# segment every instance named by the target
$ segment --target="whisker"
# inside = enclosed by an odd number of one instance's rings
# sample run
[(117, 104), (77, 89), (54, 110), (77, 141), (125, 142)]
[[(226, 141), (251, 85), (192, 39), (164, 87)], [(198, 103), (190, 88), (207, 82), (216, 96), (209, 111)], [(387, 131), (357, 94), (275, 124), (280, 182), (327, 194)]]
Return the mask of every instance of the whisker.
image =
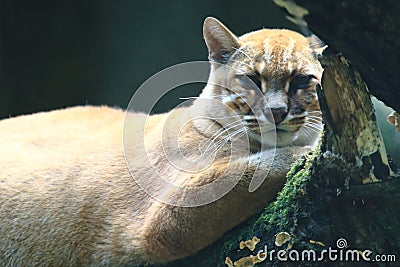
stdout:
[(311, 130), (318, 133), (322, 131), (323, 130), (322, 126), (321, 128), (318, 128), (314, 126), (308, 125), (304, 125), (303, 128), (306, 129)]
[(222, 139), (215, 144), (218, 145), (218, 143), (225, 143), (232, 139), (235, 135), (243, 131), (244, 128), (240, 128), (242, 129), (239, 129), (230, 134)]
[(318, 120), (308, 120), (304, 123), (307, 124), (315, 125), (320, 126), (324, 125), (323, 124), (322, 121)]
[[(212, 142), (214, 140), (224, 132), (231, 129), (236, 126), (240, 125), (242, 120), (238, 119), (226, 125), (220, 129), (211, 136), (211, 138), (213, 138)], [(208, 132), (208, 130), (214, 125), (210, 125), (207, 129), (206, 132)], [(224, 127), (228, 127), (228, 129), (226, 128)], [(233, 126), (230, 125), (234, 124), (233, 125)]]
[(197, 99), (201, 97), (199, 97), (181, 97), (177, 98), (180, 100), (184, 100)]
[[(315, 133), (320, 134), (322, 130), (323, 129), (318, 129), (318, 130), (313, 128), (307, 127), (303, 128), (302, 127), (303, 131), (305, 131), (308, 135), (312, 135), (312, 133)], [(309, 137), (310, 139), (312, 138), (310, 137)]]
[(305, 125), (309, 125), (314, 127), (321, 128), (323, 127), (323, 124), (319, 122), (315, 122), (309, 121), (304, 124)]
[(231, 139), (232, 142), (234, 142), (239, 139), (243, 136), (246, 135), (246, 134), (248, 130), (247, 128), (243, 128), (243, 131), (239, 132), (236, 137), (237, 138), (232, 139), (234, 140)]
[[(201, 153), (203, 154), (211, 149), (210, 147), (215, 148), (217, 143), (215, 143), (215, 140), (221, 135), (228, 130), (233, 128), (234, 127), (241, 124), (239, 123), (235, 123), (238, 122), (239, 121), (237, 121), (232, 122), (237, 124), (235, 124), (227, 129), (223, 128), (222, 128), (212, 135), (210, 138), (212, 138), (209, 143), (206, 141), (208, 141), (207, 139), (203, 146), (207, 145), (206, 149)], [(207, 132), (212, 126), (212, 125), (205, 131)], [(222, 140), (224, 139), (223, 137)], [(231, 122), (230, 124), (232, 124)], [(208, 145), (206, 144), (208, 143)]]
[[(248, 130), (244, 127), (235, 131), (222, 139), (215, 143), (211, 143), (206, 149), (204, 152), (205, 153), (209, 151), (211, 151), (211, 153), (213, 153), (217, 151), (224, 145), (230, 141), (236, 141), (236, 140), (241, 137), (238, 137), (235, 139), (232, 138), (236, 135), (239, 135), (246, 132)], [(210, 149), (210, 145), (213, 144), (213, 145)]]
[(308, 117), (306, 118), (310, 121), (322, 121), (322, 118), (320, 117), (314, 117), (310, 116), (312, 117)]
[(314, 121), (321, 122), (322, 121), (322, 117), (316, 117), (310, 116), (306, 118), (307, 120), (305, 121)]
[[(237, 123), (232, 125), (232, 123), (230, 124), (231, 126), (227, 128), (222, 129), (225, 130), (221, 132), (212, 139), (209, 145), (213, 144), (218, 137), (224, 133), (225, 133), (229, 134), (227, 136), (228, 138), (233, 134), (238, 131), (239, 130), (236, 130), (232, 133), (229, 133), (229, 131), (235, 127), (242, 125), (240, 124), (242, 123)], [(240, 130), (246, 127), (243, 127), (239, 129)], [(227, 137), (225, 137), (220, 140), (222, 140)]]
[[(206, 99), (208, 98), (197, 96), (192, 96), (188, 97), (180, 97), (177, 99), (182, 100), (198, 99)], [(221, 97), (225, 97), (229, 95), (207, 95), (210, 97), (214, 98)]]
[(315, 127), (322, 127), (322, 123), (320, 122), (308, 121), (303, 125), (311, 125)]
[(307, 120), (305, 123), (305, 125), (309, 124), (311, 125), (318, 126), (322, 127), (323, 123), (321, 121), (317, 121)]
[(222, 95), (223, 94), (217, 95), (214, 94), (210, 96), (215, 97), (223, 97), (230, 96), (226, 94)]
[(233, 47), (234, 50), (242, 54), (252, 61), (253, 60), (248, 54), (241, 50), (235, 47)]
[(321, 116), (313, 115), (308, 115), (304, 117), (309, 118), (321, 118), (322, 120), (322, 117)]
[(237, 117), (239, 118), (237, 121), (241, 120), (243, 115), (239, 114), (236, 114), (231, 116), (217, 117), (210, 117), (210, 119), (225, 119)]
[(229, 130), (233, 129), (235, 127), (242, 125), (242, 124), (241, 120), (237, 120), (239, 121), (235, 121), (226, 125), (223, 126), (225, 127), (216, 132), (212, 137), (214, 138), (211, 140), (211, 144), (213, 142), (220, 136), (225, 132), (229, 134)]
[(251, 69), (253, 68), (251, 65), (245, 62), (240, 61), (232, 59), (229, 61), (234, 62), (245, 65)]
[(299, 132), (299, 134), (303, 135), (304, 137), (305, 139), (306, 137), (306, 141), (313, 141), (313, 137), (312, 139), (311, 134), (309, 130), (305, 128), (301, 128)]

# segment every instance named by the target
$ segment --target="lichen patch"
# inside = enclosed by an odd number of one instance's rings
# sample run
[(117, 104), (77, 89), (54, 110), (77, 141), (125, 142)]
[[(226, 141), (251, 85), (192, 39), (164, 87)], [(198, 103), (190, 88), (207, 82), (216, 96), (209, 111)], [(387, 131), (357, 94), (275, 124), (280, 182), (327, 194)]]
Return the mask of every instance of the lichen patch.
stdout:
[(239, 247), (240, 249), (244, 249), (246, 246), (250, 251), (254, 251), (255, 247), (260, 241), (260, 239), (255, 236), (250, 240), (244, 241), (242, 241), (240, 242)]
[(291, 238), (290, 234), (286, 232), (281, 232), (277, 234), (275, 240), (275, 245), (279, 247), (281, 246), (290, 240)]

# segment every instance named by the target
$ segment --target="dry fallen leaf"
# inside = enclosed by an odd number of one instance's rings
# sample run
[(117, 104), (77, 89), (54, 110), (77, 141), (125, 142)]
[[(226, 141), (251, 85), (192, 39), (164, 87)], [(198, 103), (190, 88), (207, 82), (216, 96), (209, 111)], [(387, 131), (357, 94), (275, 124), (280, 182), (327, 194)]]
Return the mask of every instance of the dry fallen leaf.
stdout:
[(242, 241), (240, 242), (239, 247), (240, 249), (244, 249), (246, 246), (250, 251), (254, 251), (256, 244), (258, 244), (260, 241), (260, 239), (255, 236), (250, 240), (244, 241)]
[(225, 264), (229, 267), (234, 267), (232, 260), (231, 261), (230, 257), (226, 257)]
[(394, 112), (390, 114), (387, 118), (388, 122), (396, 127), (397, 131), (400, 131), (400, 114), (396, 112)]
[(312, 244), (316, 244), (321, 246), (325, 246), (325, 244), (323, 242), (311, 240), (309, 242)]
[(277, 234), (276, 237), (275, 241), (275, 245), (279, 247), (281, 246), (287, 242), (291, 239), (290, 234), (286, 232), (281, 232)]

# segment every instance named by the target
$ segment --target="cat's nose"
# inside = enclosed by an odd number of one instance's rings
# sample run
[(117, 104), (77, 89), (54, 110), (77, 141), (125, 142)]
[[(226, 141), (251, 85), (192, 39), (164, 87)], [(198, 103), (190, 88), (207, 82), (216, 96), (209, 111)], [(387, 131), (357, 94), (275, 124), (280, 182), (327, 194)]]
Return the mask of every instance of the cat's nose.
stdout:
[(271, 107), (270, 112), (266, 112), (266, 116), (269, 121), (276, 124), (276, 125), (282, 122), (286, 117), (288, 113), (287, 109), (285, 108), (272, 108)]

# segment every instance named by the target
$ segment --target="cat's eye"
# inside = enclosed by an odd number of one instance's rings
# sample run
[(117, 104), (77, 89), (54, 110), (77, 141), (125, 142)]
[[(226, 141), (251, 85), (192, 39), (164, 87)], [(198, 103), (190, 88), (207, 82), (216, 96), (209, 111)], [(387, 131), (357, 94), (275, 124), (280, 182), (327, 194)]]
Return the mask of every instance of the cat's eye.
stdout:
[[(239, 81), (242, 86), (247, 89), (261, 89), (261, 82), (260, 78), (258, 74), (252, 74), (244, 75), (246, 74), (242, 74), (240, 75), (236, 75), (236, 77)], [(255, 88), (256, 87), (258, 88)]]
[(297, 75), (291, 80), (290, 87), (291, 90), (304, 89), (309, 87), (311, 82), (314, 77), (313, 75)]

